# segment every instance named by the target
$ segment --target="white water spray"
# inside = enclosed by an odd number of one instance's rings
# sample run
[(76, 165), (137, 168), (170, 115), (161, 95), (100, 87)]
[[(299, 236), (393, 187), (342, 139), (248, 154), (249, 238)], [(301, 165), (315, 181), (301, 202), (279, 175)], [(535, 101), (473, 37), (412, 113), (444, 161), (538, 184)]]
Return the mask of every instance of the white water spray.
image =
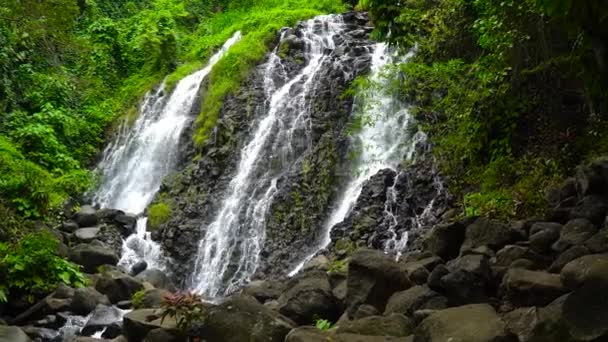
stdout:
[[(355, 162), (353, 175), (343, 191), (342, 195), (324, 226), (321, 242), (287, 275), (292, 276), (298, 273), (307, 261), (311, 259), (321, 250), (327, 247), (331, 242), (331, 229), (346, 218), (356, 203), (365, 182), (379, 171), (387, 168), (396, 170), (403, 161), (409, 161), (414, 158), (417, 145), (426, 140), (426, 135), (419, 131), (413, 134), (411, 128), (415, 123), (405, 104), (398, 100), (390, 90), (389, 80), (383, 74), (388, 66), (397, 61), (395, 55), (384, 42), (375, 45), (372, 61), (370, 78), (373, 86), (357, 96), (355, 103), (354, 112), (361, 116), (365, 122), (370, 120), (372, 124), (364, 124), (360, 131), (353, 137), (355, 146), (359, 146), (360, 150)], [(407, 54), (404, 59), (410, 58), (412, 54)]]
[[(94, 198), (94, 202), (105, 208), (119, 209), (140, 216), (153, 199), (161, 184), (164, 177), (175, 168), (179, 141), (185, 127), (191, 120), (190, 112), (198, 94), (202, 80), (210, 73), (214, 65), (219, 61), (232, 45), (239, 41), (242, 35), (238, 31), (216, 54), (211, 57), (206, 67), (180, 80), (171, 94), (167, 96), (164, 82), (158, 89), (147, 94), (140, 108), (140, 115), (131, 127), (126, 121), (122, 125), (117, 139), (105, 149), (103, 158), (98, 168), (102, 174), (101, 185)], [(160, 246), (152, 240), (146, 229), (146, 217), (141, 217), (137, 223), (137, 231), (123, 242), (123, 255), (118, 265), (129, 268), (139, 261), (146, 261), (149, 268), (163, 268)]]
[[(317, 79), (324, 76), (329, 64), (336, 62), (330, 55), (335, 48), (334, 37), (343, 34), (346, 27), (340, 16), (328, 15), (305, 21), (301, 38), (305, 45), (304, 51), (306, 66), (289, 80), (284, 77), (284, 67), (276, 49), (270, 56), (266, 66), (264, 80), (267, 103), (267, 112), (256, 125), (248, 144), (242, 149), (237, 169), (223, 197), (222, 204), (212, 223), (205, 227), (205, 234), (199, 245), (192, 285), (194, 290), (208, 297), (225, 296), (248, 282), (258, 267), (261, 252), (265, 239), (265, 228), (267, 213), (277, 191), (277, 181), (301, 156), (310, 145), (310, 99), (314, 94)], [(279, 74), (285, 83), (278, 86), (274, 81)]]

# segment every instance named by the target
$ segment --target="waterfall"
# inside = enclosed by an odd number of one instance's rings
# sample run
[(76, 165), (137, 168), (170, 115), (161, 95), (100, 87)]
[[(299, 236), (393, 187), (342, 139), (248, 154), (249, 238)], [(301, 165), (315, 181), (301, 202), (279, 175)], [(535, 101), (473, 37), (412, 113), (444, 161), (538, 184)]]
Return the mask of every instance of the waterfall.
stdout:
[(328, 15), (309, 20), (303, 23), (301, 38), (305, 44), (304, 53), (305, 66), (292, 78), (286, 77), (278, 49), (271, 53), (265, 66), (264, 83), (267, 104), (265, 113), (253, 127), (250, 140), (241, 151), (237, 169), (222, 197), (221, 205), (212, 223), (204, 228), (205, 234), (199, 243), (192, 283), (192, 288), (199, 293), (212, 298), (229, 294), (247, 282), (256, 270), (265, 238), (266, 215), (277, 191), (277, 182), (298, 160), (310, 145), (310, 99), (313, 95), (318, 79), (326, 76), (324, 72), (333, 63), (337, 63), (331, 54), (335, 48), (334, 39), (345, 32), (346, 26), (339, 15)]
[[(365, 182), (382, 169), (390, 169), (397, 170), (400, 164), (405, 161), (411, 161), (415, 156), (416, 146), (427, 139), (423, 132), (411, 130), (415, 125), (414, 119), (410, 114), (406, 104), (396, 98), (390, 88), (390, 82), (384, 74), (388, 66), (394, 63), (406, 61), (413, 53), (400, 58), (384, 43), (377, 43), (372, 58), (370, 78), (372, 86), (356, 96), (353, 111), (365, 122), (358, 132), (354, 133), (352, 144), (356, 157), (353, 163), (352, 175), (324, 226), (320, 243), (313, 248), (312, 252), (288, 274), (292, 276), (299, 272), (306, 262), (331, 243), (331, 229), (346, 218), (356, 203)], [(386, 203), (386, 214), (390, 216), (390, 203)], [(407, 236), (397, 241), (402, 244), (407, 242)], [(396, 219), (393, 215), (393, 224), (397, 225)], [(390, 197), (390, 189), (386, 197)]]
[[(164, 83), (157, 89), (148, 93), (140, 106), (140, 115), (131, 127), (126, 121), (121, 126), (118, 136), (104, 151), (103, 158), (98, 167), (102, 175), (101, 185), (94, 196), (94, 202), (105, 208), (119, 209), (140, 216), (153, 199), (161, 184), (164, 177), (176, 166), (179, 140), (186, 125), (191, 122), (190, 112), (195, 101), (202, 81), (232, 45), (240, 39), (241, 35), (238, 31), (216, 54), (211, 57), (206, 67), (180, 80), (171, 94), (167, 94)], [(119, 265), (128, 268), (140, 260), (146, 261), (149, 267), (162, 267), (160, 246), (154, 242), (146, 231), (146, 217), (140, 217), (137, 223), (136, 233), (127, 238), (123, 244), (123, 254)]]

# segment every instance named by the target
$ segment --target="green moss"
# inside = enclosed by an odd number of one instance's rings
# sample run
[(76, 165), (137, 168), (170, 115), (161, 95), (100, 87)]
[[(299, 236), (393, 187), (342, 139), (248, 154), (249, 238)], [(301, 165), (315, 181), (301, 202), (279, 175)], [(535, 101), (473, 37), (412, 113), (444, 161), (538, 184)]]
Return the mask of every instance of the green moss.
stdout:
[(348, 272), (348, 267), (349, 259), (338, 259), (336, 260), (332, 260), (332, 261), (329, 265), (328, 272), (333, 273), (340, 273), (344, 274)]
[(172, 210), (169, 204), (162, 202), (151, 205), (148, 209), (148, 220), (150, 228), (157, 229), (161, 225), (165, 223), (170, 219)]
[(280, 45), (279, 50), (278, 52), (280, 57), (284, 59), (285, 58), (286, 58), (288, 53), (290, 49), (289, 45), (286, 41), (282, 41)]
[(144, 297), (145, 299), (146, 290), (144, 289), (138, 291), (133, 294), (131, 300), (133, 308), (137, 309), (142, 308)]

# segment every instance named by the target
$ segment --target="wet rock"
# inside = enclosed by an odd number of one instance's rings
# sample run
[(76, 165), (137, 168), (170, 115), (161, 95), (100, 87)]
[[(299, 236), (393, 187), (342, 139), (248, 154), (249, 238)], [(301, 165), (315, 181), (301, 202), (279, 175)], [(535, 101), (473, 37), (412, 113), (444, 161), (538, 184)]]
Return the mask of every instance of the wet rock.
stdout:
[(576, 341), (570, 334), (563, 317), (563, 307), (568, 295), (566, 295), (557, 299), (545, 307), (538, 309), (537, 322), (529, 322), (532, 329), (529, 340), (527, 341), (540, 342), (546, 342), (559, 341), (572, 342)]
[(339, 333), (347, 333), (371, 336), (387, 336), (404, 337), (412, 334), (414, 326), (410, 319), (400, 314), (390, 314), (385, 316), (372, 316), (356, 320), (345, 322), (337, 327), (336, 332)]
[(336, 321), (339, 315), (338, 309), (327, 274), (322, 271), (311, 271), (297, 276), (287, 283), (286, 291), (278, 298), (279, 306), (279, 312), (297, 323), (302, 325), (309, 324), (314, 322), (314, 317), (322, 317), (331, 321)]
[(72, 233), (76, 231), (79, 227), (77, 223), (73, 221), (64, 221), (60, 227), (61, 230), (67, 233)]
[(371, 316), (375, 316), (380, 314), (378, 310), (373, 306), (364, 304), (364, 305), (359, 306), (357, 310), (353, 316), (354, 321), (355, 320)]
[(125, 238), (134, 233), (136, 229), (137, 219), (134, 215), (120, 213), (114, 217), (114, 221), (120, 229), (122, 236)]
[(35, 341), (51, 341), (59, 337), (61, 335), (58, 331), (46, 328), (36, 327), (30, 326), (26, 326), (21, 328), (25, 334)]
[(585, 341), (595, 341), (599, 338), (608, 339), (608, 294), (606, 293), (607, 283), (600, 280), (588, 279), (582, 286), (571, 293), (564, 302), (563, 307), (563, 318), (569, 329), (570, 335), (577, 339)]
[(175, 291), (175, 286), (169, 278), (164, 272), (157, 269), (148, 269), (138, 274), (135, 278), (142, 282), (147, 282), (153, 285), (154, 287), (171, 291)]
[(93, 207), (88, 205), (83, 205), (80, 209), (73, 217), (74, 221), (81, 227), (90, 227), (95, 226), (98, 222), (97, 211)]
[(13, 326), (0, 325), (0, 342), (31, 342), (30, 338), (29, 338), (20, 327)]
[(570, 221), (565, 225), (561, 231), (559, 240), (552, 246), (552, 249), (559, 252), (563, 252), (564, 251), (573, 245), (580, 244), (584, 242), (591, 237), (597, 232), (597, 228), (589, 221), (586, 219), (575, 219)]
[(575, 289), (588, 282), (595, 281), (603, 283), (608, 285), (608, 254), (595, 254), (593, 255), (587, 255), (570, 262), (564, 266), (560, 274), (562, 283), (569, 289)]
[(549, 272), (559, 273), (566, 264), (582, 256), (590, 254), (590, 251), (586, 247), (578, 245), (580, 246), (574, 246), (559, 255), (557, 259), (553, 262), (549, 268)]
[(136, 276), (147, 269), (148, 265), (147, 262), (142, 260), (142, 261), (137, 262), (136, 264), (131, 267), (130, 274), (132, 276)]
[(159, 308), (161, 307), (165, 297), (171, 293), (169, 291), (161, 289), (147, 289), (143, 294), (141, 301), (135, 302), (135, 300), (133, 304), (136, 309), (147, 308)]
[(530, 230), (530, 235), (529, 239), (530, 243), (530, 248), (534, 251), (538, 253), (546, 253), (550, 251), (553, 243), (559, 239), (561, 231), (563, 227), (561, 224), (546, 222), (540, 222), (533, 225)]
[(592, 253), (603, 253), (608, 252), (608, 228), (603, 228), (593, 236), (584, 243), (585, 247)]
[(100, 245), (86, 244), (79, 244), (69, 250), (69, 256), (70, 260), (84, 267), (84, 271), (88, 273), (95, 273), (98, 267), (104, 265), (116, 265), (119, 259), (115, 252), (111, 249)]
[[(477, 255), (468, 255), (452, 260), (447, 267), (448, 273), (443, 275), (439, 274), (429, 276), (429, 285), (434, 290), (446, 296), (452, 305), (471, 303), (477, 303), (485, 301), (489, 295), (488, 290), (492, 281), (492, 272), (490, 268), (489, 261), (485, 256)], [(437, 279), (438, 275), (442, 275)]]
[(106, 296), (100, 293), (95, 289), (91, 287), (87, 287), (83, 288), (77, 288), (75, 291), (74, 296), (71, 302), (70, 309), (73, 313), (80, 315), (87, 315), (91, 312), (100, 304), (106, 305), (110, 305), (110, 302)]
[(518, 238), (518, 234), (508, 226), (498, 221), (484, 218), (479, 218), (465, 229), (465, 239), (460, 249), (461, 253), (470, 250), (483, 246), (487, 246), (495, 250), (499, 250), (506, 245), (516, 241)]
[(354, 314), (358, 306), (362, 304), (371, 304), (379, 310), (383, 311), (390, 296), (395, 292), (407, 289), (411, 286), (411, 282), (408, 278), (403, 265), (396, 262), (390, 257), (385, 255), (382, 251), (363, 249), (355, 252), (352, 257), (349, 267), (347, 282), (347, 291), (346, 304), (350, 312)]
[(508, 331), (519, 338), (519, 341), (526, 342), (532, 340), (533, 331), (537, 325), (539, 320), (539, 315), (537, 307), (526, 307), (517, 309), (502, 315), (502, 319), (505, 323)]
[(429, 309), (438, 310), (447, 308), (448, 302), (447, 298), (443, 297), (438, 293), (430, 289), (426, 286), (415, 286), (407, 290), (393, 294), (386, 305), (385, 314), (396, 313), (403, 314), (410, 317), (415, 311), (420, 310)]
[(593, 161), (587, 165), (578, 168), (576, 178), (578, 182), (578, 187), (583, 195), (599, 195), (608, 194), (608, 159), (604, 158), (600, 158)]
[(606, 217), (608, 210), (608, 199), (603, 196), (586, 196), (579, 202), (577, 206), (571, 209), (570, 214), (570, 219), (575, 219), (580, 218), (587, 219), (596, 225), (601, 225), (604, 221)]
[(153, 329), (147, 334), (144, 342), (186, 342), (188, 339), (184, 336), (182, 334), (178, 334), (172, 331), (167, 330), (163, 329)]
[(32, 323), (34, 324), (31, 324), (37, 327), (42, 327), (56, 330), (63, 326), (66, 322), (66, 321), (62, 316), (58, 315), (47, 315), (47, 316)]
[(81, 242), (87, 243), (99, 238), (100, 228), (98, 227), (86, 227), (88, 228), (83, 228), (77, 229), (74, 233), (75, 236), (78, 241)]
[(502, 287), (506, 297), (510, 302), (518, 306), (545, 306), (560, 296), (567, 292), (560, 280), (559, 275), (538, 271), (531, 271), (523, 269), (510, 269), (505, 276), (503, 280)]
[(200, 337), (208, 341), (239, 342), (243, 341), (264, 342), (280, 342), (284, 341), (286, 336), (295, 324), (285, 317), (267, 308), (252, 297), (240, 295), (229, 298), (226, 302), (214, 307), (210, 308), (203, 323), (193, 328), (190, 333), (193, 336)]
[(446, 309), (434, 313), (424, 320), (416, 330), (414, 341), (419, 342), (443, 342), (447, 341), (456, 342), (488, 342), (511, 341), (504, 322), (500, 318), (489, 304), (474, 304)]
[[(95, 308), (86, 324), (83, 328), (81, 333), (86, 336), (89, 336), (98, 331), (100, 331), (109, 326), (115, 323), (119, 322), (122, 327), (122, 314), (120, 310), (114, 307), (109, 306), (101, 304)], [(114, 337), (118, 336), (120, 334), (116, 334)], [(118, 329), (119, 331), (122, 329)]]
[(301, 327), (292, 330), (286, 338), (284, 342), (325, 342), (329, 341), (336, 342), (413, 342), (413, 337), (377, 336), (360, 335), (356, 334), (346, 333), (341, 334), (327, 331), (322, 331), (313, 327)]
[(139, 309), (126, 314), (123, 319), (123, 333), (129, 342), (143, 342), (149, 332), (155, 329), (161, 329), (166, 331), (171, 334), (177, 335), (181, 334), (177, 326), (175, 318), (171, 317), (167, 317), (161, 322), (162, 313), (158, 310), (154, 309)]
[(458, 221), (457, 223), (438, 225), (434, 227), (424, 242), (425, 249), (435, 255), (439, 256), (445, 260), (450, 260), (458, 256), (460, 249), (465, 238), (465, 231), (466, 227)]
[(272, 300), (278, 299), (286, 287), (285, 283), (277, 281), (257, 280), (250, 283), (243, 289), (243, 293), (251, 296), (255, 298), (262, 303)]
[(535, 263), (542, 263), (545, 261), (543, 256), (532, 250), (530, 248), (516, 245), (509, 245), (497, 252), (496, 258), (495, 265), (500, 266), (508, 267), (514, 262), (520, 259), (527, 259)]
[(313, 270), (322, 270), (327, 271), (329, 267), (329, 260), (326, 256), (322, 255), (320, 255), (316, 257), (307, 262), (303, 267), (302, 271)]
[(47, 296), (20, 314), (12, 320), (12, 324), (20, 324), (29, 321), (43, 318), (47, 315), (56, 313), (62, 311), (66, 310), (70, 307), (71, 299), (63, 299), (55, 298), (52, 296)]
[(113, 303), (125, 300), (130, 300), (133, 294), (143, 288), (142, 281), (116, 270), (107, 270), (101, 274), (101, 276), (97, 281), (95, 286), (96, 290), (103, 294), (107, 295), (108, 299)]

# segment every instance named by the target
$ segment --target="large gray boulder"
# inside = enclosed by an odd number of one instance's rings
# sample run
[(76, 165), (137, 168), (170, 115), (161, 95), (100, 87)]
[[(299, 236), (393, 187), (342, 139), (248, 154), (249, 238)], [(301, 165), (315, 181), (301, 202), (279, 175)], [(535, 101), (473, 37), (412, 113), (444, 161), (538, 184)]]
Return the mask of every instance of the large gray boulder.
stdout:
[(223, 303), (215, 307), (209, 308), (204, 320), (201, 324), (193, 327), (190, 331), (191, 336), (199, 337), (206, 341), (239, 342), (243, 341), (258, 342), (281, 342), (285, 340), (285, 337), (295, 325), (292, 321), (261, 304), (252, 297), (242, 295), (238, 295), (230, 298)]
[(89, 273), (93, 273), (97, 272), (98, 267), (104, 265), (116, 265), (119, 259), (115, 252), (111, 248), (96, 244), (80, 244), (71, 248), (68, 253), (71, 261), (83, 266), (85, 272)]
[(474, 249), (478, 247), (487, 246), (496, 251), (500, 250), (501, 248), (518, 240), (520, 236), (517, 231), (513, 230), (510, 226), (504, 224), (498, 221), (485, 218), (479, 218), (467, 227), (465, 233), (465, 239), (460, 249), (461, 253)]
[(405, 337), (412, 334), (414, 326), (412, 321), (403, 315), (394, 313), (384, 316), (373, 316), (351, 321), (345, 321), (339, 324), (336, 329), (336, 333), (347, 333), (371, 336), (386, 336)]
[(166, 317), (163, 321), (161, 310), (155, 309), (142, 309), (138, 310), (134, 310), (126, 314), (123, 318), (123, 333), (129, 342), (142, 342), (151, 330), (160, 329), (167, 331), (169, 334), (177, 336), (183, 335), (177, 327), (177, 323), (174, 317)]
[(353, 253), (349, 266), (347, 282), (347, 291), (346, 302), (350, 315), (354, 314), (358, 306), (362, 304), (368, 304), (372, 305), (383, 312), (387, 302), (391, 295), (396, 292), (408, 289), (412, 284), (405, 269), (404, 265), (397, 262), (391, 257), (378, 250), (361, 249)]
[(286, 338), (284, 342), (329, 342), (327, 341), (336, 342), (412, 342), (414, 341), (412, 336), (406, 337), (382, 336), (368, 335), (364, 335), (348, 333), (338, 333), (330, 331), (322, 331), (313, 327), (301, 327), (292, 330)]
[(285, 283), (279, 281), (265, 280), (257, 280), (250, 283), (243, 289), (243, 293), (251, 296), (255, 298), (262, 303), (264, 303), (270, 300), (277, 300), (284, 291), (286, 287)]
[(98, 223), (98, 219), (97, 212), (92, 206), (88, 205), (83, 205), (80, 209), (74, 216), (74, 221), (81, 227), (90, 227), (94, 226)]
[(410, 289), (393, 294), (386, 305), (385, 314), (396, 313), (412, 316), (415, 311), (420, 310), (431, 309), (435, 310), (447, 308), (448, 302), (447, 298), (432, 290), (426, 286), (415, 286)]
[(562, 284), (559, 275), (540, 271), (533, 271), (522, 269), (513, 268), (508, 271), (503, 280), (502, 289), (506, 297), (509, 301), (517, 306), (544, 306), (550, 303), (557, 298), (567, 292), (565, 288)]
[(280, 313), (288, 317), (301, 325), (314, 323), (314, 317), (320, 317), (334, 322), (339, 316), (338, 305), (333, 295), (331, 286), (326, 272), (322, 271), (310, 271), (297, 276), (287, 284), (287, 289), (278, 299)]
[(83, 288), (77, 288), (74, 293), (71, 303), (70, 310), (74, 313), (81, 315), (87, 315), (91, 312), (100, 304), (106, 305), (110, 305), (110, 302), (106, 296), (100, 293), (92, 287), (87, 287)]
[(424, 241), (425, 250), (446, 260), (450, 260), (458, 256), (462, 244), (465, 238), (465, 226), (459, 222), (454, 223), (434, 226), (428, 236)]
[(99, 292), (105, 294), (112, 303), (116, 303), (125, 300), (130, 300), (134, 293), (144, 288), (141, 281), (129, 275), (123, 273), (117, 270), (107, 270), (102, 273), (100, 277), (97, 281), (95, 287)]
[(575, 219), (568, 222), (561, 231), (559, 240), (552, 246), (552, 249), (559, 252), (562, 252), (574, 245), (581, 244), (593, 236), (597, 231), (597, 229), (593, 223), (586, 219)]
[(31, 342), (30, 338), (29, 338), (20, 327), (13, 326), (0, 325), (0, 342)]
[(435, 312), (421, 322), (416, 331), (414, 339), (417, 342), (490, 342), (514, 341), (513, 337), (507, 332), (505, 324), (490, 305), (486, 304), (475, 304), (451, 308)]
[(77, 229), (74, 233), (75, 238), (80, 242), (82, 242), (86, 243), (91, 242), (96, 239), (99, 239), (100, 235), (100, 230), (102, 230), (98, 227), (87, 227), (85, 228), (81, 228)]
[(575, 289), (581, 286), (586, 282), (595, 281), (606, 284), (608, 285), (608, 254), (595, 254), (591, 255), (587, 255), (570, 262), (564, 266), (560, 274), (562, 282), (568, 289)]
[(151, 284), (155, 287), (160, 289), (164, 289), (170, 291), (175, 291), (176, 289), (174, 285), (165, 272), (157, 269), (146, 269), (138, 274), (135, 278), (143, 282), (147, 282)]

